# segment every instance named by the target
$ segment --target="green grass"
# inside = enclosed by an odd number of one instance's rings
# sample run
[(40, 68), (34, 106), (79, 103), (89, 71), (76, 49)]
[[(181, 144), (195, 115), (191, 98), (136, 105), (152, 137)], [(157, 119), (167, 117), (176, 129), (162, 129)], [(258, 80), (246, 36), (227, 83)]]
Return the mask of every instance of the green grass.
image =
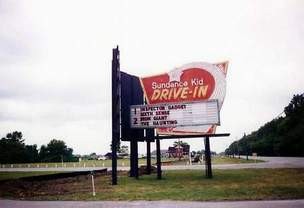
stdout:
[[(181, 200), (198, 201), (221, 200), (255, 200), (278, 199), (295, 199), (304, 198), (304, 169), (245, 169), (241, 170), (214, 170), (214, 179), (206, 179), (203, 170), (187, 170), (163, 171), (163, 180), (157, 180), (155, 174), (151, 175), (140, 176), (139, 180), (121, 174), (118, 179), (118, 185), (112, 187), (110, 176), (101, 176), (95, 178), (96, 196), (92, 197), (90, 178), (83, 179), (82, 181), (71, 181), (66, 184), (62, 184), (63, 189), (60, 193), (56, 192), (49, 195), (48, 190), (54, 190), (60, 183), (49, 182), (43, 185), (35, 185), (36, 188), (33, 193), (37, 194), (27, 199), (40, 200)], [(0, 197), (4, 197), (14, 198), (14, 192), (6, 193)], [(27, 186), (27, 190), (31, 188)]]
[[(96, 197), (94, 198), (87, 195), (90, 199), (105, 200), (192, 200), (196, 201), (207, 200), (246, 200), (269, 199), (304, 198), (304, 169), (257, 169), (251, 169), (249, 170), (214, 170), (214, 179), (205, 179), (203, 171), (194, 170), (190, 171), (166, 171), (164, 174), (164, 179), (159, 181), (155, 180), (155, 175), (141, 177), (138, 181), (128, 177), (120, 177), (118, 181), (119, 185), (114, 187), (110, 187), (110, 190), (106, 189), (99, 189)], [(85, 199), (81, 194), (78, 198)]]
[[(235, 158), (215, 156), (216, 157), (212, 157), (212, 164), (236, 164), (249, 163), (253, 163), (258, 162), (256, 163), (263, 162), (265, 161), (259, 160), (252, 160), (250, 159), (248, 160), (241, 158), (240, 159), (236, 157)], [(183, 159), (179, 161), (178, 159), (175, 159), (173, 163), (175, 165), (185, 165), (189, 164), (189, 160), (187, 159)], [(192, 163), (194, 165), (201, 164), (203, 163)], [(204, 164), (204, 161), (203, 162)]]
[(40, 171), (38, 172), (0, 172), (0, 181), (12, 179), (17, 179), (23, 177), (37, 176), (42, 175), (47, 175), (57, 173), (59, 172), (46, 171), (40, 172)]

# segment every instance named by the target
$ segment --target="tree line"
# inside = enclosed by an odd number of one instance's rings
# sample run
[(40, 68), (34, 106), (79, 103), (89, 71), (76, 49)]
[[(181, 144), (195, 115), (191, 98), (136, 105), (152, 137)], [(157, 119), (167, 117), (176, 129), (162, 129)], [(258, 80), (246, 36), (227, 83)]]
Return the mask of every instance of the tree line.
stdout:
[(64, 141), (60, 140), (53, 139), (46, 145), (42, 145), (38, 151), (37, 144), (31, 145), (26, 145), (23, 138), (22, 132), (15, 131), (8, 134), (0, 140), (0, 164), (17, 163), (23, 163), (46, 162), (63, 162), (61, 161), (68, 162), (77, 161), (77, 158), (73, 154), (73, 149), (68, 147), (67, 146)]
[(239, 140), (232, 143), (225, 151), (225, 155), (235, 155), (239, 154), (244, 155), (250, 155), (253, 153), (257, 153), (258, 155), (269, 156), (304, 156), (304, 94), (300, 94), (294, 95), (292, 99), (288, 105), (284, 109), (284, 115), (276, 118), (262, 126), (258, 130), (253, 132), (248, 135), (244, 134), (244, 136)]

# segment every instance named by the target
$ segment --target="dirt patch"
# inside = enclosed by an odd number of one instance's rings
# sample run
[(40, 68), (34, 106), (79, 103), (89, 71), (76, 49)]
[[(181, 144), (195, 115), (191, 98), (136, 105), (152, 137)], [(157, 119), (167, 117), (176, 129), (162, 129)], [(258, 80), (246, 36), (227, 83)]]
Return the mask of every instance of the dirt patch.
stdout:
[[(9, 180), (0, 182), (0, 197), (3, 198), (26, 199), (30, 199), (39, 198), (45, 196), (67, 195), (77, 193), (87, 193), (92, 191), (91, 175), (81, 175), (79, 176), (49, 180), (27, 180), (23, 179)], [(94, 177), (99, 183), (101, 180), (105, 187), (110, 187), (110, 183), (111, 179), (109, 174), (103, 173), (95, 173)]]

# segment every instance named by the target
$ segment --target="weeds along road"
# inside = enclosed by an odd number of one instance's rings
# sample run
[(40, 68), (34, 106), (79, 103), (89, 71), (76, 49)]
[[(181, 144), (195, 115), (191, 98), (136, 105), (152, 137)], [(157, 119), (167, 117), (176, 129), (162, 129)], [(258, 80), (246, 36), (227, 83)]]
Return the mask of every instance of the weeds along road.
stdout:
[(69, 208), (109, 208), (107, 207), (116, 208), (139, 208), (143, 207), (148, 208), (153, 208), (157, 207), (162, 208), (220, 208), (245, 208), (285, 208), (285, 207), (292, 208), (304, 208), (304, 200), (286, 200), (264, 201), (241, 201), (205, 202), (199, 202), (177, 201), (86, 201), (88, 202), (80, 201), (26, 201), (4, 200), (0, 200), (0, 206), (3, 208), (36, 208), (40, 207), (49, 208), (56, 208), (60, 207)]
[[(266, 162), (253, 163), (231, 164), (218, 164), (212, 165), (212, 169), (237, 169), (260, 168), (304, 168), (304, 157), (259, 157), (256, 159), (265, 161)], [(60, 167), (56, 168), (0, 168), (0, 171), (4, 172), (17, 171), (24, 171), (22, 172), (31, 171), (81, 171), (96, 170), (104, 167), (87, 167), (83, 168), (75, 167), (77, 168), (69, 167), (65, 168)], [(206, 167), (203, 165), (172, 165), (170, 166), (162, 166), (162, 170), (195, 169), (203, 169)], [(118, 167), (118, 170), (129, 170), (129, 167), (125, 166), (126, 167)], [(107, 167), (109, 171), (112, 168)], [(243, 158), (246, 156), (242, 156)], [(248, 157), (251, 158), (253, 157)]]

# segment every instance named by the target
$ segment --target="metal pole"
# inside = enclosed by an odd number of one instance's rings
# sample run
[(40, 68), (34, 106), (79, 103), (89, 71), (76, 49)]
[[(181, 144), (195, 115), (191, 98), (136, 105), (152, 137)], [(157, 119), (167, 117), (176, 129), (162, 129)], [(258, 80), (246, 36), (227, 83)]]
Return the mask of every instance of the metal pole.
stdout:
[(134, 148), (135, 146), (134, 151), (135, 149), (134, 154), (134, 174), (136, 175), (134, 175), (137, 180), (139, 176), (138, 169), (138, 143), (136, 140), (134, 143)]
[(147, 174), (151, 174), (151, 142), (149, 141), (147, 141), (147, 171), (146, 169), (147, 173)]
[(117, 144), (120, 138), (120, 74), (119, 67), (120, 69), (119, 58), (119, 50), (117, 45), (117, 48), (112, 51), (113, 52), (112, 67), (112, 185), (117, 185)]
[(133, 177), (138, 178), (138, 142), (134, 139), (132, 139), (130, 143), (131, 143), (131, 149), (130, 166), (130, 177)]
[(95, 196), (96, 196), (95, 188), (94, 179), (94, 174), (92, 171), (91, 175), (92, 187), (92, 195)]
[(130, 152), (131, 150), (130, 155), (130, 177), (134, 177), (135, 176), (134, 169), (134, 150), (135, 152), (134, 148), (135, 144), (134, 146), (134, 142), (132, 139), (130, 142)]
[(204, 146), (205, 146), (204, 150), (205, 148), (204, 153), (205, 168), (205, 175), (207, 178), (208, 172), (207, 160), (205, 159), (207, 158), (206, 154), (207, 156), (206, 151), (206, 138), (204, 138)]
[(156, 145), (157, 161), (157, 179), (161, 179), (162, 178), (161, 163), (161, 156), (160, 145), (160, 141), (158, 138), (156, 141)]
[(211, 160), (211, 156), (210, 145), (209, 137), (207, 135), (205, 138), (205, 154), (206, 170), (206, 177), (208, 178), (212, 178)]

